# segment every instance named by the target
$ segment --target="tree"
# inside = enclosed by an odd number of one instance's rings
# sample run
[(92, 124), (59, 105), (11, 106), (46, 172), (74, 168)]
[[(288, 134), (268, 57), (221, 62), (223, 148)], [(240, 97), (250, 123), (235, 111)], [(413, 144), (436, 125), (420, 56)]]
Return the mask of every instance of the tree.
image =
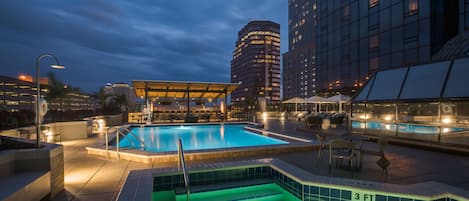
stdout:
[(104, 87), (101, 87), (98, 92), (94, 93), (92, 96), (97, 99), (100, 105), (101, 110), (104, 111), (106, 110), (108, 106), (107, 104), (108, 98), (111, 96), (107, 94), (106, 94), (104, 90)]
[(53, 72), (49, 72), (48, 75), (49, 82), (48, 89), (47, 100), (51, 102), (55, 100), (59, 100), (59, 108), (62, 108), (62, 104), (63, 100), (67, 95), (67, 89), (65, 84), (56, 78), (55, 74)]
[(112, 102), (118, 107), (120, 111), (127, 111), (129, 107), (129, 104), (127, 98), (124, 94), (120, 95), (116, 95), (112, 98)]

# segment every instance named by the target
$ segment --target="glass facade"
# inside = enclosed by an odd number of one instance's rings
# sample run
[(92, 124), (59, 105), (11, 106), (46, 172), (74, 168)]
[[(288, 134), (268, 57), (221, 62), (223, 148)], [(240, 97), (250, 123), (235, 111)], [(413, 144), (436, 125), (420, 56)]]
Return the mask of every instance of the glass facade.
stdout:
[(450, 144), (469, 145), (469, 110), (469, 90), (465, 87), (469, 57), (453, 60), (426, 64), (377, 72), (356, 96), (353, 101), (352, 108), (352, 130), (356, 132), (380, 135), (387, 135)]
[[(289, 0), (289, 52), (284, 55), (284, 98), (304, 97), (305, 92), (291, 88), (302, 88), (301, 83), (314, 83), (314, 91), (308, 91), (308, 97), (316, 94), (327, 95), (338, 92), (345, 94), (353, 94), (368, 81), (368, 77), (376, 71), (426, 63), (430, 62), (432, 57), (444, 44), (447, 40), (457, 35), (460, 22), (457, 12), (462, 8), (460, 0), (434, 0), (430, 1), (416, 0), (371, 0), (367, 1), (351, 0), (336, 1), (324, 0)], [(314, 72), (310, 70), (306, 73), (308, 77), (301, 80), (294, 77), (301, 78), (304, 73), (302, 59), (297, 56), (297, 49), (303, 46), (310, 49), (311, 55), (306, 56), (307, 61), (312, 60)], [(298, 40), (297, 36), (311, 35), (313, 40)], [(304, 17), (307, 28), (298, 28), (295, 24), (301, 24)], [(303, 17), (303, 5), (309, 14)]]
[(260, 97), (265, 98), (266, 102), (269, 107), (274, 107), (280, 103), (280, 29), (280, 25), (276, 23), (268, 21), (250, 21), (238, 34), (238, 38), (231, 63), (231, 82), (241, 84), (232, 94), (231, 100), (234, 105), (248, 105), (256, 109)]
[(283, 55), (283, 95), (284, 99), (287, 99), (295, 97), (307, 98), (313, 96), (316, 92), (317, 84), (316, 75), (316, 60), (315, 56), (316, 44), (317, 8), (315, 1), (309, 0), (289, 0), (289, 20), (288, 24), (289, 36), (289, 51)]

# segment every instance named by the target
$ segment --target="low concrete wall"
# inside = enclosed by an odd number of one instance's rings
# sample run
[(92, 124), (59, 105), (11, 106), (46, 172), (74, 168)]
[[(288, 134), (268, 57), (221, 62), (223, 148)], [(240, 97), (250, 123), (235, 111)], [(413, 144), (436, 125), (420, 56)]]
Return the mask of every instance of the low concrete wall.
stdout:
[(113, 126), (122, 125), (123, 123), (123, 114), (119, 114), (117, 115), (108, 115), (104, 116), (106, 120), (107, 126)]
[(11, 130), (6, 130), (0, 131), (0, 135), (2, 136), (17, 137), (18, 137), (18, 130), (16, 129), (9, 129)]
[(54, 132), (58, 131), (61, 135), (61, 140), (63, 141), (80, 139), (84, 139), (88, 137), (88, 131), (87, 122), (85, 121), (74, 121), (72, 122), (61, 122), (50, 124), (50, 125), (53, 129), (55, 128)]
[[(292, 152), (308, 151), (318, 149), (319, 145), (301, 143), (299, 144), (291, 144), (267, 146), (252, 147), (232, 148), (212, 150), (194, 151), (189, 151), (185, 152), (185, 160), (188, 161), (215, 160), (213, 159), (235, 158), (250, 157), (265, 155), (269, 155)], [(139, 162), (149, 164), (154, 164), (174, 162), (178, 162), (178, 157), (177, 152), (159, 153), (154, 153), (137, 150), (132, 150), (120, 151), (118, 155), (115, 147), (110, 147), (110, 151), (106, 151), (103, 147), (86, 147), (88, 154), (111, 158), (117, 158), (125, 160)]]
[[(48, 199), (47, 195), (51, 193), (50, 184), (50, 172), (31, 172), (29, 173), (25, 173), (19, 174), (13, 177), (4, 178), (0, 183), (0, 187), (3, 191), (0, 191), (0, 199), (3, 201), (36, 201), (42, 199), (40, 198)], [(12, 188), (13, 184), (18, 188)]]
[[(74, 140), (79, 139), (86, 139), (88, 136), (88, 128), (87, 121), (73, 121), (69, 122), (60, 122), (45, 124), (41, 125), (50, 127), (52, 134), (60, 133), (60, 141)], [(16, 129), (0, 131), (0, 136), (5, 136), (17, 138), (36, 139), (35, 132), (35, 126), (30, 126)], [(20, 137), (18, 130), (20, 129), (29, 131), (30, 135), (21, 135)], [(43, 139), (41, 140), (50, 141), (47, 139)], [(54, 140), (59, 140), (58, 138)]]
[[(43, 147), (38, 149), (19, 149), (5, 150), (0, 153), (0, 183), (2, 182), (2, 178), (13, 178), (17, 175), (23, 175), (23, 173), (40, 172), (49, 172), (50, 194), (50, 198), (55, 197), (58, 193), (64, 189), (64, 158), (62, 145), (52, 144), (43, 144)], [(20, 141), (34, 144), (34, 142), (25, 140)], [(17, 140), (17, 139), (2, 137), (4, 139), (13, 140)], [(23, 187), (27, 189), (27, 186)]]

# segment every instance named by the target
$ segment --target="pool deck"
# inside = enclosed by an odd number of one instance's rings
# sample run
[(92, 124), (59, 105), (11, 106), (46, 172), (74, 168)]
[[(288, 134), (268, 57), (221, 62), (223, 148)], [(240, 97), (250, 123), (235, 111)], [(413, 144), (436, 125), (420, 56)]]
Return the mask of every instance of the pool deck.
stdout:
[[(391, 162), (388, 177), (383, 173), (376, 163), (379, 157), (366, 155), (364, 158), (362, 171), (354, 171), (332, 168), (331, 176), (389, 183), (402, 184), (410, 184), (428, 181), (435, 181), (469, 190), (469, 174), (465, 174), (469, 166), (469, 157), (402, 146), (388, 145), (385, 150), (386, 155)], [(104, 142), (104, 137), (101, 133), (93, 137), (83, 140), (79, 140), (64, 142), (65, 180), (65, 191), (53, 200), (115, 200), (128, 174), (132, 170), (156, 167), (176, 167), (176, 163), (147, 164), (125, 160), (109, 159), (96, 156), (88, 155), (85, 147)], [(233, 161), (261, 158), (277, 158), (313, 174), (325, 176), (329, 175), (326, 154), (324, 154), (322, 160), (318, 163), (316, 159), (317, 151), (304, 151), (299, 152), (241, 158), (235, 158), (200, 161), (192, 161), (188, 163), (189, 167), (195, 164), (202, 164), (214, 162)], [(315, 139), (314, 133), (296, 130), (305, 126), (302, 122), (269, 120), (265, 122), (265, 129), (271, 131), (311, 140)], [(335, 133), (344, 133), (344, 129), (331, 129), (326, 132)], [(364, 146), (372, 147), (378, 145), (370, 142), (365, 142)]]

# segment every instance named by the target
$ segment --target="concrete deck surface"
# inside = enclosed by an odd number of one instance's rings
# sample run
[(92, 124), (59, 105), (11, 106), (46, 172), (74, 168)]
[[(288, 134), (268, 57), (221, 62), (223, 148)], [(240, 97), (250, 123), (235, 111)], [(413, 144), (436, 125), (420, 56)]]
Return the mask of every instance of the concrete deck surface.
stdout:
[[(388, 177), (384, 174), (376, 163), (379, 157), (365, 155), (362, 171), (352, 171), (333, 167), (330, 176), (400, 184), (410, 184), (428, 181), (436, 181), (469, 190), (469, 174), (465, 174), (469, 166), (469, 157), (445, 153), (400, 146), (388, 145), (385, 149), (386, 155), (391, 162)], [(122, 185), (130, 170), (153, 168), (152, 165), (122, 160), (109, 159), (88, 155), (84, 147), (98, 143), (104, 143), (104, 138), (101, 134), (87, 139), (64, 142), (65, 176), (65, 191), (54, 199), (58, 201), (69, 200), (115, 200)], [(261, 156), (254, 158), (277, 158), (314, 174), (321, 175), (329, 175), (328, 170), (327, 152), (323, 153), (323, 158), (318, 162), (316, 158), (317, 151), (300, 152)], [(267, 130), (312, 140), (317, 137), (312, 133), (297, 131), (297, 128), (305, 126), (301, 123), (292, 121), (267, 120), (265, 124)], [(189, 171), (191, 164), (252, 159), (253, 157), (248, 158), (234, 158), (219, 160), (189, 162)], [(153, 167), (162, 167), (177, 166), (175, 162), (165, 164), (153, 164)], [(376, 143), (364, 142), (364, 147), (377, 148)], [(342, 129), (334, 129), (327, 132), (346, 132)]]

